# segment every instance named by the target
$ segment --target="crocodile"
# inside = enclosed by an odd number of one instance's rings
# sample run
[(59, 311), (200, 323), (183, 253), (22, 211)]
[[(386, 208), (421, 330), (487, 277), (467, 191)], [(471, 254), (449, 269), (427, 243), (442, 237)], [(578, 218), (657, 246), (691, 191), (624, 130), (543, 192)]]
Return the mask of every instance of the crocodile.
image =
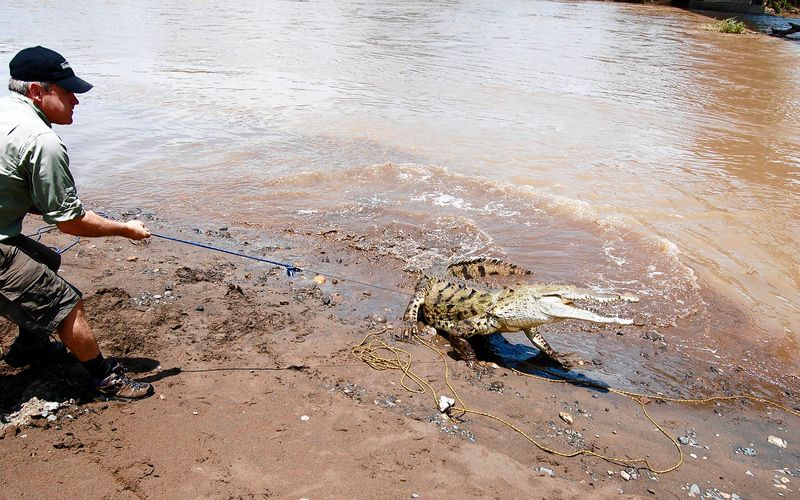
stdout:
[(403, 316), (403, 326), (399, 339), (409, 341), (427, 324), (447, 334), (456, 354), (470, 365), (488, 366), (483, 362), (478, 362), (468, 339), (476, 335), (488, 335), (496, 333), (522, 331), (540, 352), (555, 363), (566, 368), (575, 365), (573, 353), (557, 353), (536, 330), (537, 326), (569, 319), (577, 319), (598, 323), (631, 324), (633, 320), (616, 317), (607, 317), (570, 305), (574, 299), (601, 302), (623, 301), (637, 302), (639, 298), (630, 294), (601, 293), (591, 290), (562, 284), (522, 283), (513, 286), (491, 287), (477, 282), (501, 276), (530, 275), (530, 271), (498, 259), (474, 258), (454, 262), (425, 272), (418, 282), (413, 296)]

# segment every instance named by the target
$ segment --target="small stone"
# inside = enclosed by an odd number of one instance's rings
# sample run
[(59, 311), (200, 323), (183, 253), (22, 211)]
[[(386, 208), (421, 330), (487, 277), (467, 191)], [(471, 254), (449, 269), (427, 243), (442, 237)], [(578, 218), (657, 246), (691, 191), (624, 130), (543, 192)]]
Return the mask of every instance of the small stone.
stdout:
[(194, 415), (198, 415), (198, 412), (197, 411), (193, 411), (192, 414)]
[(767, 440), (772, 444), (777, 446), (781, 448), (786, 448), (788, 443), (784, 440), (778, 437), (770, 435)]
[(692, 484), (690, 487), (688, 495), (691, 497), (695, 497), (701, 493), (700, 487), (696, 484)]
[(415, 498), (420, 498), (420, 495), (416, 493), (412, 493), (411, 496), (411, 498), (417, 499)]
[(691, 453), (690, 456), (691, 458), (695, 458), (696, 460), (697, 456), (697, 455), (693, 453)]
[(572, 415), (566, 412), (561, 412), (560, 411), (559, 416), (563, 421), (569, 425), (573, 425), (574, 420), (573, 419)]
[(545, 475), (552, 477), (555, 475), (554, 470), (546, 467), (541, 466), (534, 469), (542, 476), (546, 476)]
[(754, 474), (750, 471), (748, 470), (744, 473), (749, 476), (754, 476)]
[(444, 395), (440, 395), (439, 402), (439, 406), (441, 413), (445, 413), (455, 404), (455, 400)]
[(158, 300), (162, 298), (162, 295), (158, 294), (154, 295), (153, 294), (153, 298), (157, 300)]
[(321, 285), (325, 284), (326, 280), (326, 278), (325, 277), (321, 275), (318, 275), (314, 277), (313, 280), (316, 284)]
[(624, 471), (620, 471), (620, 475), (625, 481), (629, 481), (631, 478), (630, 474), (627, 472), (623, 470)]
[(166, 398), (164, 394), (160, 394), (159, 397), (160, 400), (165, 400)]
[(204, 308), (202, 304), (200, 304), (196, 306), (195, 310), (198, 311), (204, 311)]
[(656, 491), (652, 488), (647, 488), (648, 493), (653, 494), (651, 495), (655, 495), (656, 493)]
[(137, 256), (130, 256), (126, 258), (126, 260), (131, 262), (139, 260)]
[(301, 421), (305, 422), (310, 420), (310, 417), (306, 415), (302, 415), (300, 418)]

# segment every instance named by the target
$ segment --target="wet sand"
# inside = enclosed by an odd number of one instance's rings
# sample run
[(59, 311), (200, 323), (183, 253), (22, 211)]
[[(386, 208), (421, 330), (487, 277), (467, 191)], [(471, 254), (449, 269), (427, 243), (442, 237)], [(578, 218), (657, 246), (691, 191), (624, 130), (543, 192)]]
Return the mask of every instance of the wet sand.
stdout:
[[(289, 279), (280, 268), (161, 240), (138, 246), (121, 239), (84, 239), (65, 254), (62, 274), (85, 292), (88, 313), (105, 353), (121, 359), (137, 377), (154, 382), (155, 396), (136, 403), (93, 400), (84, 385), (84, 371), (74, 362), (17, 370), (0, 367), (0, 406), (4, 415), (17, 410), (33, 397), (62, 403), (50, 418), (33, 418), (26, 426), (5, 425), (0, 442), (4, 463), (1, 474), (4, 497), (84, 497), (89, 491), (97, 498), (412, 498), (573, 498), (621, 496), (640, 497), (774, 498), (795, 496), (800, 479), (800, 418), (757, 402), (737, 401), (689, 405), (645, 399), (645, 408), (679, 445), (684, 463), (672, 472), (653, 473), (641, 462), (635, 468), (588, 456), (564, 457), (542, 450), (498, 420), (472, 413), (453, 420), (440, 413), (434, 395), (406, 392), (399, 371), (377, 371), (353, 356), (350, 350), (372, 331), (413, 356), (413, 369), (440, 394), (454, 396), (446, 384), (443, 359), (424, 345), (400, 343), (391, 338), (416, 278), (397, 260), (363, 248), (346, 235), (285, 232), (286, 247), (252, 252), (279, 261), (302, 254), (301, 266), (321, 262), (337, 263), (354, 282), (328, 276), (324, 284), (315, 284), (313, 272)], [(444, 338), (431, 339), (447, 361), (451, 385), (469, 408), (503, 418), (546, 447), (568, 454), (583, 449), (625, 459), (646, 458), (654, 470), (667, 470), (680, 461), (679, 449), (644, 418), (641, 406), (624, 396), (590, 388), (523, 377), (504, 365), (482, 376), (451, 358)], [(661, 329), (663, 337), (648, 336), (649, 328), (633, 326), (598, 332), (606, 347), (591, 366), (577, 368), (570, 376), (596, 378), (597, 371), (625, 373), (626, 389), (648, 393), (648, 387), (636, 384), (636, 374), (672, 363), (686, 369), (686, 394), (727, 395), (747, 385), (747, 370), (689, 359), (670, 342), (672, 328)], [(223, 247), (231, 242), (227, 228), (202, 234), (183, 232), (185, 238)], [(591, 334), (572, 324), (572, 334), (548, 336), (559, 349), (582, 341)], [(612, 346), (619, 342), (639, 347), (643, 359), (621, 359)], [(14, 338), (12, 326), (4, 322), (0, 327), (4, 347)], [(49, 234), (47, 244), (67, 245), (70, 237)], [(159, 232), (172, 225), (154, 218), (147, 225)], [(783, 395), (785, 404), (797, 407), (796, 395)], [(768, 441), (770, 435), (785, 441), (786, 449)], [(559, 417), (562, 412), (572, 415), (571, 426)], [(540, 366), (533, 362), (522, 365), (534, 373)]]

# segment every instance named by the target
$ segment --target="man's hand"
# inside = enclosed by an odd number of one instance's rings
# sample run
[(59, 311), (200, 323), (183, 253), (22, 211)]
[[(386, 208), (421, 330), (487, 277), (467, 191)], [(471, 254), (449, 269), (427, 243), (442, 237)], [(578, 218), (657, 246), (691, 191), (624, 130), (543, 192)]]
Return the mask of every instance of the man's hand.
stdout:
[(132, 220), (125, 223), (126, 227), (126, 233), (124, 236), (130, 239), (137, 240), (145, 239), (150, 237), (151, 235), (150, 231), (146, 228), (143, 222), (138, 220)]

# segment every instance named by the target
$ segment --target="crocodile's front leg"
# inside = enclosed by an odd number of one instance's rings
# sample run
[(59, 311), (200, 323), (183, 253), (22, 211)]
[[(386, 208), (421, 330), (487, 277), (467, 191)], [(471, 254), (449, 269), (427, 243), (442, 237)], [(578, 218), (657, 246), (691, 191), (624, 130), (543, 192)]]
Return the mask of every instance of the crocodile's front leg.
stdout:
[(413, 335), (421, 333), (424, 324), (418, 321), (420, 309), (425, 302), (428, 286), (428, 280), (423, 277), (417, 284), (414, 294), (408, 305), (403, 317), (403, 326), (400, 333), (396, 338), (402, 341), (411, 342)]
[(473, 318), (461, 321), (455, 324), (453, 328), (449, 330), (449, 339), (451, 344), (459, 358), (465, 361), (468, 366), (491, 371), (492, 364), (484, 361), (478, 361), (475, 351), (467, 339), (475, 335), (484, 335), (492, 332), (496, 330), (496, 325), (492, 322), (490, 318), (483, 317), (479, 318)]
[(561, 366), (568, 368), (580, 363), (580, 359), (573, 353), (559, 353), (553, 349), (545, 339), (537, 332), (535, 328), (532, 328), (523, 330), (525, 334), (528, 338), (540, 352)]

